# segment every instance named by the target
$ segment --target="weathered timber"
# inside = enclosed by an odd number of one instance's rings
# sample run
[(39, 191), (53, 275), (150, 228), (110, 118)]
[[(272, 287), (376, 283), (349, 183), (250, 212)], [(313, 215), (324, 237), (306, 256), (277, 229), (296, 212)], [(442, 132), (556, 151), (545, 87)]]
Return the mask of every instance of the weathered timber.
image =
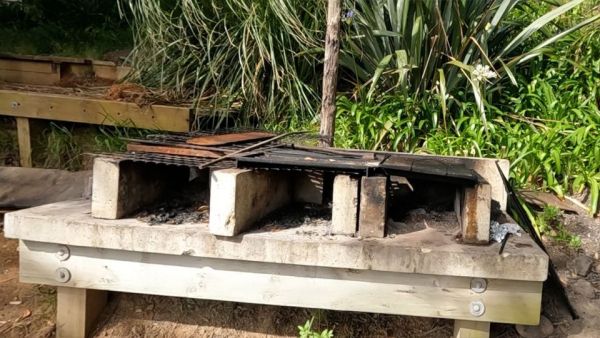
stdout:
[(491, 186), (485, 181), (470, 187), (458, 188), (455, 204), (455, 210), (458, 218), (461, 225), (462, 241), (468, 244), (486, 244), (489, 242), (490, 232), (491, 208)]
[(190, 109), (186, 107), (155, 105), (141, 107), (134, 103), (89, 98), (73, 96), (6, 90), (0, 90), (0, 115), (30, 118), (93, 124), (122, 126), (180, 132), (188, 132), (190, 127)]
[[(70, 258), (62, 262), (55, 257), (60, 245), (53, 243), (21, 241), (20, 246), (21, 264), (20, 275), (22, 282), (70, 287), (83, 286), (87, 288), (192, 298), (314, 308), (447, 318), (473, 321), (536, 324), (540, 313), (542, 282), (488, 279), (486, 292), (476, 294), (470, 289), (471, 277), (458, 277), (450, 275), (430, 275), (414, 273), (394, 273), (370, 270), (341, 269), (198, 257), (183, 255), (165, 255), (134, 251), (100, 250), (94, 247), (68, 246)], [(59, 266), (69, 270), (71, 277), (69, 281), (63, 283), (55, 279), (55, 271)], [(470, 304), (474, 301), (481, 301), (487, 308), (481, 316), (471, 315)], [(396, 255), (389, 257), (402, 258)]]
[(127, 151), (134, 152), (154, 153), (161, 154), (177, 155), (198, 157), (213, 158), (219, 158), (225, 154), (222, 152), (207, 150), (187, 148), (172, 146), (149, 145), (141, 144), (136, 144), (128, 143), (127, 146)]
[(357, 229), (358, 221), (359, 195), (359, 179), (357, 178), (346, 175), (338, 175), (334, 177), (333, 188), (332, 209), (331, 234), (349, 235), (354, 235)]
[(328, 0), (327, 15), (327, 21), (325, 41), (325, 46), (323, 70), (323, 82), (321, 106), (320, 137), (320, 146), (332, 146), (335, 127), (336, 98), (338, 74), (338, 64), (340, 44), (341, 0)]
[(17, 132), (19, 149), (19, 153), (20, 165), (23, 167), (32, 167), (31, 146), (30, 126), (28, 118), (18, 117), (16, 118), (17, 126)]
[(455, 320), (454, 325), (454, 331), (453, 338), (489, 338), (490, 334), (490, 322), (486, 322), (465, 320)]
[(122, 79), (130, 72), (131, 68), (117, 65), (113, 62), (87, 59), (63, 57), (22, 55), (0, 54), (0, 81), (38, 85), (52, 85), (60, 83), (62, 80), (71, 76), (91, 76), (100, 79), (112, 81), (117, 81)]
[(267, 139), (272, 137), (276, 135), (271, 133), (261, 132), (244, 132), (242, 133), (219, 134), (215, 135), (205, 135), (191, 138), (185, 142), (187, 143), (196, 145), (209, 146), (222, 145), (241, 142), (254, 141)]
[(87, 289), (59, 286), (57, 289), (57, 304), (56, 327), (56, 338), (88, 337), (92, 330), (107, 301), (107, 292), (99, 290)]
[(359, 216), (358, 229), (359, 236), (366, 237), (382, 238), (385, 234), (385, 227), (387, 219), (387, 191), (388, 177), (362, 177), (361, 179)]
[(97, 218), (112, 219), (117, 219), (129, 214), (153, 202), (168, 189), (173, 189), (186, 183), (189, 177), (189, 168), (183, 167), (123, 161), (105, 158), (96, 158), (94, 161), (92, 195), (92, 216)]
[(222, 169), (211, 172), (209, 227), (211, 234), (222, 236), (234, 236), (252, 227), (259, 220), (273, 211), (291, 202), (291, 190), (288, 178), (285, 174), (267, 171), (258, 171), (242, 169)]
[(4, 233), (7, 238), (17, 238), (30, 241), (60, 243), (68, 245), (172, 255), (178, 258), (184, 254), (193, 257), (207, 257), (246, 261), (258, 261), (296, 265), (304, 265), (351, 269), (442, 275), (533, 281), (546, 281), (548, 270), (548, 257), (533, 241), (529, 236), (511, 237), (506, 246), (502, 255), (498, 255), (500, 245), (496, 243), (484, 246), (472, 246), (466, 247), (455, 240), (455, 235), (459, 228), (458, 224), (438, 229), (433, 228), (384, 238), (360, 239), (347, 236), (310, 236), (303, 234), (303, 230), (311, 231), (311, 227), (284, 227), (275, 232), (256, 230), (231, 239), (215, 236), (209, 232), (208, 224), (204, 222), (190, 224), (149, 226), (144, 222), (133, 218), (121, 219), (117, 221), (93, 218), (90, 214), (90, 200), (63, 202), (11, 212), (5, 215)]

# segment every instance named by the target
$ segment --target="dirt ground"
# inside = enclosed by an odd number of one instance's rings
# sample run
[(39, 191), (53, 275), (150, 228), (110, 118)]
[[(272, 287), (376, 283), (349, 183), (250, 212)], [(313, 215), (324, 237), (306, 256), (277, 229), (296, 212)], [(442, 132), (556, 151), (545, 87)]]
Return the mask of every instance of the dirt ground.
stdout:
[[(306, 309), (156, 296), (114, 293), (110, 295), (110, 300), (93, 333), (95, 337), (297, 337), (297, 326), (315, 316), (314, 329), (332, 328), (336, 337), (452, 337), (452, 321), (437, 319)], [(580, 235), (582, 239), (582, 247), (577, 250), (548, 242), (548, 247), (561, 279), (567, 286), (570, 299), (581, 318), (573, 321), (565, 307), (561, 305), (555, 294), (546, 292), (544, 296), (544, 309), (542, 315), (552, 323), (550, 337), (600, 337), (600, 300), (596, 297), (600, 292), (600, 231), (600, 220), (568, 215), (564, 219), (568, 229)], [(51, 287), (18, 283), (18, 254), (16, 241), (4, 238), (0, 224), (0, 337), (53, 337), (55, 329), (55, 289)], [(515, 326), (494, 324), (492, 328), (492, 337), (520, 337)], [(576, 260), (590, 261), (579, 257), (589, 257), (591, 261), (590, 271), (584, 276), (577, 275)], [(544, 337), (538, 327), (523, 333), (527, 337)]]

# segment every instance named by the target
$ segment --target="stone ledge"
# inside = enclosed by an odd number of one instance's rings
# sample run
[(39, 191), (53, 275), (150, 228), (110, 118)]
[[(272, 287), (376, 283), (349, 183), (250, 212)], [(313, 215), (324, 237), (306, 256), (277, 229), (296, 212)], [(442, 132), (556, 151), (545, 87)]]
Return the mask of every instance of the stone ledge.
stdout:
[(89, 200), (77, 200), (57, 203), (9, 213), (5, 215), (5, 236), (23, 240), (88, 247), (174, 255), (180, 255), (311, 266), (409, 273), (532, 281), (545, 281), (548, 269), (548, 257), (527, 235), (510, 238), (502, 255), (498, 255), (499, 244), (483, 246), (470, 246), (457, 243), (454, 238), (456, 232), (452, 229), (446, 231), (429, 228), (416, 232), (378, 239), (362, 239), (346, 236), (313, 236), (293, 227), (278, 231), (267, 231), (259, 230), (228, 238), (216, 236), (209, 233), (207, 224), (158, 225), (150, 226), (135, 219), (105, 220), (91, 218)]

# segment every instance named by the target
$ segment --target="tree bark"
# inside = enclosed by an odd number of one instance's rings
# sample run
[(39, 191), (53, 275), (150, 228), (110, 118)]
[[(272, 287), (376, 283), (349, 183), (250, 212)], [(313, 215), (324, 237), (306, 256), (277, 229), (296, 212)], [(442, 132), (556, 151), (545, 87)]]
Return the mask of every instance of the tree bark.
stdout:
[(336, 95), (338, 71), (338, 64), (340, 44), (339, 42), (341, 13), (341, 0), (328, 0), (327, 22), (327, 26), (325, 42), (324, 69), (321, 110), (320, 139), (320, 146), (325, 147), (332, 146), (335, 129), (336, 99)]

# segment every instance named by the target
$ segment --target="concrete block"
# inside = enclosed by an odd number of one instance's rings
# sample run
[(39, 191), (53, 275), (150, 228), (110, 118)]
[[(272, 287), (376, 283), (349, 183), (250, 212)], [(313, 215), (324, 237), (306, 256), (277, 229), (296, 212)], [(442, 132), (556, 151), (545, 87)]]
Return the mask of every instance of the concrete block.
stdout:
[(331, 234), (347, 235), (353, 235), (356, 233), (358, 218), (359, 194), (359, 179), (346, 175), (338, 175), (334, 177), (333, 190)]
[(361, 180), (360, 201), (359, 220), (358, 232), (361, 237), (366, 237), (383, 238), (385, 234), (385, 226), (387, 217), (386, 213), (387, 199), (387, 187), (388, 181), (387, 177), (363, 177)]
[(92, 216), (96, 218), (111, 219), (118, 219), (130, 214), (154, 202), (169, 189), (176, 189), (189, 180), (189, 168), (173, 166), (117, 160), (109, 158), (96, 158), (94, 161), (92, 191)]
[(291, 201), (291, 189), (288, 177), (282, 173), (269, 171), (259, 171), (232, 168), (232, 169), (215, 170), (211, 174), (209, 228), (210, 233), (221, 236), (234, 236), (250, 228), (260, 219)]

